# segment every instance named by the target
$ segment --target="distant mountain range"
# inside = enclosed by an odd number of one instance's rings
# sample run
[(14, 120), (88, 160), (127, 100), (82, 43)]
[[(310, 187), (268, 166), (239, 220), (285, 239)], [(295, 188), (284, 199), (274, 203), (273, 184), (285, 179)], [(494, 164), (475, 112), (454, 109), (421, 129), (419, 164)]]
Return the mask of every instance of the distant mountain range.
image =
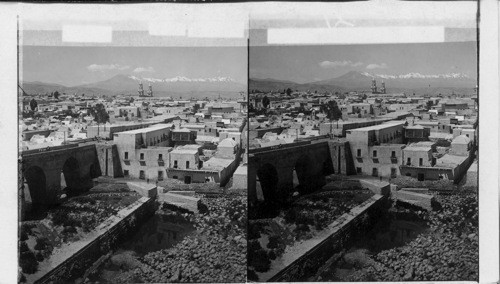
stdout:
[(22, 82), (22, 86), (25, 92), (29, 94), (36, 93), (50, 93), (56, 91), (63, 93), (71, 94), (75, 93), (80, 94), (99, 94), (107, 96), (121, 94), (127, 94), (138, 95), (139, 83), (142, 82), (146, 93), (150, 83), (155, 96), (162, 96), (183, 95), (197, 97), (203, 97), (217, 94), (238, 96), (238, 92), (246, 92), (246, 86), (228, 77), (200, 78), (195, 78), (179, 77), (158, 79), (156, 78), (144, 78), (128, 75), (119, 74), (109, 79), (93, 83), (70, 87), (57, 84), (53, 84), (40, 82)]
[(377, 81), (377, 86), (380, 90), (381, 82), (385, 82), (387, 92), (422, 92), (437, 93), (435, 92), (447, 93), (452, 91), (459, 92), (470, 92), (476, 85), (476, 79), (463, 74), (457, 73), (430, 75), (425, 75), (418, 73), (412, 73), (397, 75), (380, 75), (356, 71), (352, 71), (335, 78), (301, 84), (289, 81), (284, 81), (272, 79), (249, 79), (249, 90), (271, 91), (282, 90), (289, 88), (293, 90), (306, 91), (329, 91), (333, 92), (338, 91), (370, 91), (372, 78)]

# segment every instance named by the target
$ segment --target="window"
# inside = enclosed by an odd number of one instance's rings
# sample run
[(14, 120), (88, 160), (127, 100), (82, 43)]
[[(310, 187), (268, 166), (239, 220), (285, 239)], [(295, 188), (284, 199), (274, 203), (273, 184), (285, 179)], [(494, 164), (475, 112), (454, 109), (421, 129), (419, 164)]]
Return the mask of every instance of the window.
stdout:
[(186, 161), (186, 169), (189, 169), (189, 161)]
[(140, 153), (140, 160), (144, 160), (144, 153)]
[(397, 176), (397, 172), (396, 168), (391, 168), (391, 178), (396, 178)]
[(160, 155), (159, 153), (158, 158), (158, 160), (164, 160), (161, 158), (163, 158), (161, 153)]
[(423, 158), (419, 158), (419, 166), (422, 166), (423, 164)]
[(378, 169), (376, 168), (372, 168), (372, 176), (377, 177), (378, 175)]
[(128, 152), (125, 152), (124, 155), (124, 159), (129, 159), (128, 154)]
[(163, 171), (158, 171), (158, 180), (163, 180)]
[(173, 168), (178, 168), (178, 161), (176, 160), (174, 160), (174, 163)]
[(124, 170), (124, 176), (127, 177), (129, 176), (129, 170)]
[(391, 157), (394, 158), (396, 157), (396, 151), (392, 151), (391, 153)]
[(407, 165), (411, 165), (411, 158), (407, 158)]
[(356, 169), (356, 173), (359, 174), (363, 173), (362, 172), (362, 168), (361, 167), (357, 167)]
[(139, 173), (139, 178), (144, 180), (145, 178), (145, 173), (142, 169)]
[(361, 149), (357, 149), (357, 156), (360, 157), (361, 157)]
[(373, 152), (373, 157), (376, 158), (377, 156), (377, 152), (375, 149)]

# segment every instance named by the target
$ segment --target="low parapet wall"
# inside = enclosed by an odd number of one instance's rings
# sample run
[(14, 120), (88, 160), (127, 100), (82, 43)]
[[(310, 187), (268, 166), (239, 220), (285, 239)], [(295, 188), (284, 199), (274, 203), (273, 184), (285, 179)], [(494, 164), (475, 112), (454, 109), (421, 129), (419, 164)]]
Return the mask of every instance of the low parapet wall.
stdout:
[(119, 211), (116, 215), (109, 218), (93, 231), (85, 240), (78, 241), (59, 249), (60, 253), (52, 256), (48, 261), (55, 267), (47, 271), (40, 271), (32, 275), (26, 275), (28, 283), (67, 283), (75, 278), (75, 275), (83, 275), (86, 269), (90, 267), (100, 257), (107, 253), (121, 241), (148, 217), (154, 213), (154, 199), (143, 197), (131, 205)]
[(360, 205), (354, 208), (349, 212), (344, 214), (322, 231), (321, 237), (305, 241), (285, 250), (284, 254), (273, 263), (278, 263), (278, 267), (271, 267), (271, 270), (265, 273), (259, 273), (259, 277), (260, 281), (275, 282), (283, 282), (296, 281), (307, 273), (310, 273), (311, 269), (318, 268), (330, 257), (344, 248), (357, 233), (364, 231), (365, 227), (370, 220), (369, 215), (381, 209), (383, 204), (387, 201), (387, 197), (380, 195), (375, 195)]

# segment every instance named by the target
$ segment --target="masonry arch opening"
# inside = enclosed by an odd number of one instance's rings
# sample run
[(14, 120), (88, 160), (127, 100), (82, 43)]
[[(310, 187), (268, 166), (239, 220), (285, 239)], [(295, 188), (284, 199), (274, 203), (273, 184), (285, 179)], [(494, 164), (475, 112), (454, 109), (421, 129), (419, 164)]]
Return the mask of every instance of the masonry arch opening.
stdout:
[(267, 163), (258, 169), (257, 174), (258, 180), (261, 186), (264, 200), (269, 201), (275, 201), (277, 197), (278, 175), (276, 168), (272, 164)]
[(65, 190), (68, 192), (74, 192), (78, 191), (81, 186), (80, 171), (80, 166), (77, 160), (73, 157), (69, 157), (65, 162), (62, 169), (61, 174), (61, 189)]
[(24, 173), (24, 192), (23, 192), (26, 202), (30, 202), (34, 204), (44, 203), (44, 199), (47, 195), (46, 190), (46, 178), (45, 173), (42, 168), (36, 166), (32, 166), (27, 169)]

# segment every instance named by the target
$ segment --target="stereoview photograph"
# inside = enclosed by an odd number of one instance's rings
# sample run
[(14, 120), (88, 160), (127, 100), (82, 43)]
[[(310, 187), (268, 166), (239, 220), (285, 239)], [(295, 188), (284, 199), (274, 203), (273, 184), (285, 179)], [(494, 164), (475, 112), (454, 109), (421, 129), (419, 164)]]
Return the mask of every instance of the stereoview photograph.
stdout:
[(20, 43), (19, 118), (19, 283), (95, 283), (246, 282), (246, 244), (247, 206), (245, 153), (247, 126), (247, 46), (212, 44), (204, 46), (203, 41), (184, 39), (181, 46), (169, 46), (169, 37), (150, 36), (147, 31), (113, 31), (112, 41), (105, 44), (85, 44), (60, 42), (60, 32), (23, 29)]
[[(479, 264), (477, 152), (478, 138), (477, 43), (473, 35), (470, 40), (438, 42), (348, 44), (351, 36), (342, 44), (293, 44), (298, 40), (302, 22), (293, 20), (297, 37), (288, 37), (292, 32), (267, 31), (267, 38), (250, 46), (249, 103), (249, 172), (248, 279), (254, 281), (322, 281), (335, 282), (358, 281), (478, 281)], [(352, 24), (348, 23), (336, 30), (349, 29)], [(354, 39), (359, 31), (353, 28)]]

